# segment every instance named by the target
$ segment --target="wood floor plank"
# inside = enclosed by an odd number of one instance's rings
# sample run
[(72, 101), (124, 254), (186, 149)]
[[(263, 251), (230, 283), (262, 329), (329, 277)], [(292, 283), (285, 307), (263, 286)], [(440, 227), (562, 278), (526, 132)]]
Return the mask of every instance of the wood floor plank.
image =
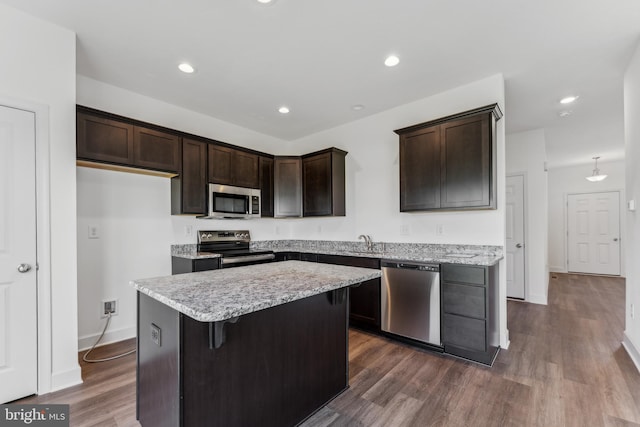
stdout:
[[(514, 301), (508, 301), (508, 325), (511, 341), (511, 349), (501, 350), (492, 368), (444, 355), (427, 352), (355, 329), (349, 331), (350, 387), (304, 423), (303, 427), (438, 426), (448, 427), (521, 426), (543, 427), (584, 426), (640, 427), (640, 374), (621, 345), (624, 329), (625, 279), (571, 274), (554, 274), (557, 278), (551, 279), (547, 306)], [(141, 427), (135, 418), (135, 354), (115, 361), (93, 364), (80, 362), (85, 383), (55, 393), (23, 399), (15, 403), (70, 403), (71, 427)], [(134, 340), (96, 349), (95, 357), (122, 352), (135, 346)]]

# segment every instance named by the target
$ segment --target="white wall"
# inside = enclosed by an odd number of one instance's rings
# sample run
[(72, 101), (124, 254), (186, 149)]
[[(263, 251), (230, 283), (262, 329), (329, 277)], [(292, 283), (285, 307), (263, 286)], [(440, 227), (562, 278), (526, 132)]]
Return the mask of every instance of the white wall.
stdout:
[[(504, 80), (500, 74), (451, 90), (294, 141), (295, 154), (301, 154), (332, 146), (348, 151), (346, 167), (346, 203), (347, 216), (343, 218), (307, 219), (293, 222), (291, 235), (302, 238), (337, 240), (356, 240), (359, 234), (370, 234), (375, 241), (419, 242), (454, 244), (495, 245), (504, 246), (505, 242), (505, 139), (504, 126), (509, 114), (497, 123), (497, 209), (455, 212), (399, 213), (399, 146), (398, 137), (393, 130), (498, 102), (504, 113)], [(503, 261), (500, 265), (500, 343), (505, 348), (508, 344), (508, 333), (506, 327), (506, 273)], [(437, 226), (443, 226), (443, 235), (436, 235)]]
[(621, 275), (625, 275), (625, 265), (624, 258), (625, 248), (630, 240), (625, 238), (625, 204), (624, 200), (625, 194), (625, 161), (608, 162), (597, 162), (601, 174), (609, 175), (605, 180), (598, 182), (587, 181), (585, 177), (591, 175), (594, 166), (594, 162), (581, 165), (550, 169), (548, 175), (549, 199), (549, 270), (557, 272), (567, 272), (566, 213), (567, 194), (573, 194), (613, 191), (620, 191), (621, 203), (621, 254), (622, 258), (621, 267)]
[[(200, 229), (227, 229), (250, 228), (253, 239), (290, 238), (290, 220), (262, 219), (258, 221), (217, 221), (197, 219), (192, 216), (170, 216), (170, 179), (77, 167), (78, 195), (78, 291), (79, 325), (78, 346), (85, 349), (93, 344), (104, 327), (105, 319), (100, 317), (101, 300), (106, 299), (118, 299), (120, 304), (119, 314), (113, 317), (108, 330), (101, 342), (103, 344), (135, 336), (135, 294), (129, 284), (130, 279), (167, 275), (171, 273), (170, 245), (178, 243), (196, 243), (195, 233), (185, 235), (185, 227), (190, 226), (193, 231)], [(77, 76), (77, 104), (86, 106), (178, 130), (274, 154), (287, 154), (290, 143), (191, 111), (82, 76)], [(101, 233), (101, 239), (88, 239), (88, 225), (98, 225)]]
[(547, 171), (545, 171), (546, 151), (546, 140), (544, 130), (540, 129), (530, 131), (511, 134), (506, 135), (506, 167), (507, 175), (523, 175), (525, 180), (525, 254), (526, 258), (525, 267), (525, 301), (542, 304), (547, 304), (549, 272), (548, 261), (548, 207)]
[[(168, 246), (173, 237), (170, 213), (170, 180), (165, 178), (77, 167), (78, 195), (78, 250), (79, 256), (78, 275), (79, 345), (82, 350), (93, 345), (106, 321), (101, 315), (102, 300), (118, 299), (118, 314), (111, 319), (109, 328), (100, 344), (116, 341), (136, 336), (136, 294), (129, 282), (137, 278), (171, 275), (171, 260)], [(89, 227), (97, 227), (99, 239), (89, 238)]]
[(40, 286), (51, 286), (51, 318), (44, 321), (49, 325), (42, 333), (50, 336), (51, 348), (38, 353), (51, 359), (38, 361), (50, 367), (51, 372), (40, 373), (39, 392), (45, 392), (81, 382), (79, 367), (77, 361), (77, 323), (76, 238), (75, 123), (75, 34), (69, 31), (0, 4), (0, 55), (2, 62), (0, 69), (0, 96), (45, 105), (49, 112), (49, 137), (37, 141), (37, 145), (48, 144), (50, 156), (48, 181), (50, 194), (50, 260), (51, 284), (39, 282)]
[[(167, 216), (172, 228), (172, 236), (163, 235), (154, 241), (159, 250), (166, 250), (166, 262), (159, 255), (154, 268), (151, 262), (147, 265), (149, 276), (165, 274), (169, 265), (169, 245), (176, 243), (195, 243), (195, 235), (185, 236), (185, 227), (221, 229), (249, 228), (255, 240), (298, 238), (305, 239), (356, 240), (360, 233), (370, 234), (377, 240), (416, 242), (504, 245), (504, 118), (498, 124), (498, 210), (420, 214), (399, 214), (398, 137), (392, 130), (496, 102), (504, 106), (504, 83), (501, 75), (483, 80), (291, 143), (282, 141), (128, 91), (78, 76), (78, 104), (274, 154), (300, 154), (332, 146), (347, 150), (347, 216), (342, 218), (306, 219), (265, 219), (246, 221), (214, 221), (197, 219), (187, 216)], [(101, 282), (102, 292), (81, 292), (79, 305), (91, 307), (86, 313), (80, 312), (80, 321), (89, 325), (82, 333), (82, 338), (94, 336), (100, 332), (100, 322), (93, 311), (105, 295), (127, 301), (130, 289), (122, 282), (139, 274), (126, 266), (119, 279), (120, 285), (109, 283), (96, 266), (82, 271), (81, 282)], [(78, 169), (78, 207), (91, 204), (95, 197), (94, 191), (103, 186), (114, 192), (127, 192), (129, 185), (141, 186), (141, 191), (155, 191), (163, 185), (161, 177), (144, 182), (135, 175), (123, 174), (116, 176), (104, 171), (82, 171)], [(79, 261), (81, 265), (102, 254), (112, 264), (117, 254), (100, 252), (114, 250), (105, 242), (87, 242), (85, 218), (83, 214), (79, 219), (79, 244), (96, 246), (79, 252)], [(132, 199), (128, 206), (140, 216), (148, 216), (161, 223), (156, 206), (144, 206)], [(506, 346), (506, 303), (500, 308), (503, 324), (502, 345)], [(114, 223), (112, 211), (102, 217), (90, 217), (91, 222)], [(505, 270), (501, 264), (501, 296), (505, 296)], [(125, 315), (114, 329), (126, 330), (134, 326), (125, 324)], [(134, 236), (122, 236), (122, 245), (133, 244)], [(142, 252), (137, 256), (132, 252), (129, 256), (133, 265), (144, 256)], [(435, 236), (435, 227), (443, 224), (445, 232), (443, 236)], [(127, 223), (129, 219), (119, 218), (120, 225)], [(93, 183), (87, 182), (92, 176), (97, 180)]]
[[(638, 119), (640, 115), (640, 43), (626, 71), (624, 81), (625, 140), (625, 156), (626, 168), (625, 177), (627, 200), (635, 200), (636, 204), (640, 203), (640, 171), (638, 167), (640, 163), (640, 123)], [(627, 262), (626, 281), (626, 309), (625, 322), (626, 326), (624, 344), (639, 370), (640, 369), (640, 266), (637, 262), (640, 257), (640, 225), (637, 212), (622, 211), (626, 212), (627, 228), (626, 258)]]

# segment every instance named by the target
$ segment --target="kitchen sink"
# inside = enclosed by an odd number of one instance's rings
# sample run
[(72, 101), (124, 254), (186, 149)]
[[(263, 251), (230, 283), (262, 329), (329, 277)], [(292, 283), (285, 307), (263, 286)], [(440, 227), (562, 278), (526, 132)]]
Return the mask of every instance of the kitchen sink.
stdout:
[(442, 257), (447, 258), (473, 258), (479, 255), (477, 254), (443, 254)]

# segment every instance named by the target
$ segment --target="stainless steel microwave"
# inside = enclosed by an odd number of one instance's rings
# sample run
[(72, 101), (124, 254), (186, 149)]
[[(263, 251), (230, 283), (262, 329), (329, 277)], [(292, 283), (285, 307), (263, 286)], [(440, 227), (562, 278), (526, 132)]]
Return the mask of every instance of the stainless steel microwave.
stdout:
[(259, 218), (261, 215), (260, 211), (261, 207), (261, 191), (257, 189), (238, 187), (216, 184), (209, 184), (208, 197), (208, 218), (219, 218), (242, 219)]

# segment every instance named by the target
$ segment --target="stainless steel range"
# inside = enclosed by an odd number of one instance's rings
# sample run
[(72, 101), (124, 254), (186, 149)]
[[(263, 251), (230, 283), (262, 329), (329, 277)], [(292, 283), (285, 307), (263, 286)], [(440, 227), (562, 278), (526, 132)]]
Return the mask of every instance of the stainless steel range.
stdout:
[(221, 262), (221, 268), (225, 268), (271, 262), (275, 260), (275, 255), (273, 251), (265, 250), (254, 250), (250, 249), (250, 232), (247, 230), (228, 230), (216, 231), (198, 230), (198, 252), (204, 252), (217, 253), (222, 255)]

